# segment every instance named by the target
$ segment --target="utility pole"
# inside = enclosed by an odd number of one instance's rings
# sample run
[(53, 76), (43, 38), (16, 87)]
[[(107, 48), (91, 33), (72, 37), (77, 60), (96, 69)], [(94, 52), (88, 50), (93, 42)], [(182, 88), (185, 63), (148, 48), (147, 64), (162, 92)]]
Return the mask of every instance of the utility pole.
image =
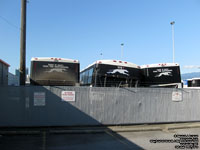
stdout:
[(170, 23), (172, 27), (172, 35), (173, 49), (173, 63), (175, 63), (175, 52), (174, 39), (174, 27), (175, 21), (174, 21), (170, 22)]
[(21, 30), (20, 41), (20, 70), (19, 68), (20, 76), (20, 85), (25, 85), (26, 77), (26, 5), (27, 1), (25, 0), (21, 0), (21, 25), (20, 32)]

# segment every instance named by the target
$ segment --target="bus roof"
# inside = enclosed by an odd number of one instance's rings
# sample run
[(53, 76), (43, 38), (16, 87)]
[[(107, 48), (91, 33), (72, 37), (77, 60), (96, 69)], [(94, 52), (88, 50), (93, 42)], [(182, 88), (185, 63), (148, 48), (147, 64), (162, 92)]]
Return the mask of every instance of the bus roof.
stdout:
[(188, 81), (192, 81), (194, 79), (185, 79)]
[(141, 69), (147, 68), (151, 68), (164, 67), (170, 67), (179, 66), (179, 64), (177, 63), (157, 63), (159, 64), (155, 64), (141, 65), (141, 67), (140, 65)]
[(192, 80), (200, 80), (200, 77), (194, 77), (196, 78), (192, 78)]
[(55, 61), (58, 62), (62, 62), (75, 63), (79, 63), (79, 61), (77, 60), (63, 58), (49, 57), (35, 57), (31, 58), (31, 61), (40, 61), (55, 62)]
[(88, 66), (82, 70), (81, 71), (81, 72), (96, 64), (103, 64), (117, 66), (129, 67), (134, 68), (141, 68), (137, 65), (129, 62), (118, 60), (98, 60)]

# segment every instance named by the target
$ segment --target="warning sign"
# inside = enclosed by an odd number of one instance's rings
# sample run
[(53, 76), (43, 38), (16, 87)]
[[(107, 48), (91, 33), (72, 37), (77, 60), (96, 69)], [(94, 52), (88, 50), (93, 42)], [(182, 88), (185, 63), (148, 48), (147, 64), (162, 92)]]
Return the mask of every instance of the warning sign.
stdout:
[(173, 91), (172, 94), (172, 101), (176, 101), (177, 102), (182, 101), (182, 92), (180, 91), (175, 91), (177, 92)]
[(45, 92), (34, 92), (34, 106), (45, 106)]
[(75, 91), (62, 91), (61, 96), (62, 100), (65, 101), (75, 101)]

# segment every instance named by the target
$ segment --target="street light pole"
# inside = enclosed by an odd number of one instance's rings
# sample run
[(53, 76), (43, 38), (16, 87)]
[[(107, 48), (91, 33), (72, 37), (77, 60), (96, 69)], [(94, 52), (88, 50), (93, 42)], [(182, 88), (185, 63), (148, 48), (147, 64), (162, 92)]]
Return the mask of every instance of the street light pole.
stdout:
[(121, 43), (121, 61), (123, 58), (123, 49), (124, 43)]
[(103, 53), (100, 53), (100, 58), (102, 61), (103, 57)]
[(172, 35), (173, 49), (173, 63), (175, 63), (175, 52), (174, 39), (174, 27), (175, 21), (174, 21), (170, 22), (170, 23), (172, 27)]

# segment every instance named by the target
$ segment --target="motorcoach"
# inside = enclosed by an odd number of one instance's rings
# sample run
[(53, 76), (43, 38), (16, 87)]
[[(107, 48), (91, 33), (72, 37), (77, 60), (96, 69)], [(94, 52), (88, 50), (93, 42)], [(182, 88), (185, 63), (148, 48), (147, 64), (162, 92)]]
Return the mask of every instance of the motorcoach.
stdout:
[(157, 64), (153, 64), (145, 65), (140, 66), (141, 68), (142, 73), (141, 86), (146, 87), (176, 87), (181, 88), (181, 81), (180, 68), (179, 64), (175, 63), (161, 63)]
[(200, 78), (192, 78), (192, 85), (190, 86), (195, 87), (200, 87)]
[(83, 86), (102, 87), (138, 87), (140, 82), (140, 67), (137, 65), (129, 62), (117, 60), (98, 60), (87, 67), (81, 71), (80, 76), (80, 84)]
[(67, 59), (63, 58), (57, 58), (51, 57), (53, 58), (47, 57), (35, 57), (31, 59), (31, 64), (30, 83), (33, 85), (55, 85), (70, 86), (74, 86), (79, 84), (79, 67), (80, 65), (78, 60)]

